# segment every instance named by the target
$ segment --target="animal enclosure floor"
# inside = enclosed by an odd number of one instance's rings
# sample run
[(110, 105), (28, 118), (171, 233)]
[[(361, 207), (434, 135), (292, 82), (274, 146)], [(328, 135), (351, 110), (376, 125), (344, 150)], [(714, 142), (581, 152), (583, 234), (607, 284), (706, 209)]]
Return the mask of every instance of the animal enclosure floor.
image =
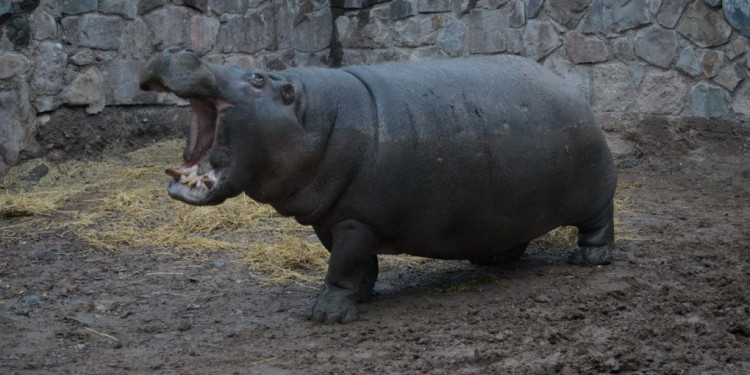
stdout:
[[(457, 374), (541, 374), (626, 373), (653, 374), (749, 374), (750, 366), (750, 190), (721, 183), (689, 170), (669, 171), (642, 165), (620, 170), (619, 200), (625, 204), (616, 214), (619, 240), (612, 265), (597, 267), (572, 266), (566, 263), (568, 247), (533, 243), (520, 261), (504, 266), (478, 267), (465, 262), (432, 261), (384, 262), (372, 302), (360, 305), (360, 321), (344, 325), (312, 325), (304, 316), (317, 294), (317, 287), (293, 282), (270, 284), (235, 249), (190, 253), (157, 247), (129, 245), (107, 250), (97, 249), (74, 232), (53, 224), (70, 216), (51, 212), (34, 228), (22, 227), (26, 217), (0, 218), (0, 366), (4, 374)], [(302, 271), (313, 278), (323, 276), (319, 270)]]

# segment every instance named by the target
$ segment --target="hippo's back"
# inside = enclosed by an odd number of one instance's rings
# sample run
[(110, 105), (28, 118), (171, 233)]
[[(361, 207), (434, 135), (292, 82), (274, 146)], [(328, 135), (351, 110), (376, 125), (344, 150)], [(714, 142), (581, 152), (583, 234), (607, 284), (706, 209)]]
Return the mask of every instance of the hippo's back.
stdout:
[(400, 251), (444, 258), (468, 258), (524, 243), (556, 227), (584, 221), (600, 212), (611, 200), (616, 182), (616, 175), (609, 150), (584, 98), (575, 87), (533, 61), (515, 56), (494, 56), (477, 58), (350, 67), (343, 69), (354, 75), (367, 87), (377, 112), (375, 140), (361, 172), (340, 204), (356, 208), (360, 220), (374, 227)]
[(535, 62), (513, 55), (501, 55), (464, 59), (392, 63), (373, 66), (357, 66), (343, 69), (358, 77), (369, 89), (377, 106), (380, 125), (386, 125), (381, 131), (399, 131), (388, 126), (393, 124), (400, 128), (405, 116), (410, 116), (416, 132), (424, 131), (431, 135), (449, 131), (452, 126), (469, 123), (474, 127), (493, 131), (497, 125), (505, 126), (505, 130), (529, 130), (542, 127), (581, 126), (595, 126), (591, 112), (585, 98), (574, 86)]

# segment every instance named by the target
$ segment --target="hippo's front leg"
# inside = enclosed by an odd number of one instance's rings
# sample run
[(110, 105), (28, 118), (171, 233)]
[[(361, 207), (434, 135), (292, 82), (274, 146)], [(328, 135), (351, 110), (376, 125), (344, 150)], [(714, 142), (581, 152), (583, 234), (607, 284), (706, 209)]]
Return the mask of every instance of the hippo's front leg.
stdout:
[(363, 224), (353, 220), (348, 220), (338, 224), (332, 228), (329, 235), (320, 230), (316, 230), (319, 236), (331, 253), (328, 271), (323, 290), (308, 314), (308, 319), (321, 323), (350, 322), (357, 319), (357, 302), (368, 299), (373, 289), (378, 272), (377, 257), (374, 252), (378, 238)]

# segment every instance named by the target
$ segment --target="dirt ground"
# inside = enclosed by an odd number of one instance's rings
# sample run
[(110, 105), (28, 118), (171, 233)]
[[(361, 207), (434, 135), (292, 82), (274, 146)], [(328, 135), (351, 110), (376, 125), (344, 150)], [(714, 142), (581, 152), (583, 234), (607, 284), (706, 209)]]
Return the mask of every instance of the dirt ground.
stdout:
[[(533, 243), (520, 261), (504, 266), (475, 266), (468, 263), (427, 260), (384, 263), (372, 302), (360, 305), (360, 321), (344, 325), (312, 325), (304, 316), (317, 294), (317, 286), (294, 282), (269, 285), (246, 261), (246, 254), (235, 250), (192, 253), (166, 250), (156, 246), (122, 246), (114, 250), (97, 249), (70, 230), (52, 224), (70, 218), (63, 214), (48, 214), (32, 228), (22, 225), (35, 217), (0, 217), (0, 366), (3, 374), (310, 374), (568, 374), (613, 373), (646, 374), (750, 374), (750, 139), (747, 124), (718, 135), (707, 126), (694, 124), (672, 133), (670, 137), (689, 137), (687, 151), (672, 155), (670, 138), (664, 144), (629, 135), (639, 153), (620, 159), (619, 209), (616, 213), (618, 247), (612, 265), (588, 268), (566, 264), (567, 245)], [(66, 205), (84, 207), (84, 202), (68, 201)]]

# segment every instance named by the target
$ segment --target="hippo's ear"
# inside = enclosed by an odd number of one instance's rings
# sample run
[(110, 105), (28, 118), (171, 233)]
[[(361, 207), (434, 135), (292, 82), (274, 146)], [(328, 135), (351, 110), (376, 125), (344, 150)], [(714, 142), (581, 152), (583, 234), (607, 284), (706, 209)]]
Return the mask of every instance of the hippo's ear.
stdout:
[(285, 83), (281, 88), (281, 94), (284, 104), (288, 105), (294, 102), (295, 96), (295, 89), (293, 84), (291, 83)]

